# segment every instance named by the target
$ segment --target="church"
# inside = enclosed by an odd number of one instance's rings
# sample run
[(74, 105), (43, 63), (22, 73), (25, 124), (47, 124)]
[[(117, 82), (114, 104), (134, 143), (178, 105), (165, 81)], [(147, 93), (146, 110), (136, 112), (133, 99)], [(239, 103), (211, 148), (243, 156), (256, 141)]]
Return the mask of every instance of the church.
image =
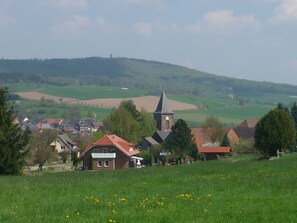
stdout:
[(163, 143), (164, 141), (170, 133), (171, 131), (171, 127), (173, 126), (174, 122), (174, 113), (170, 108), (168, 100), (164, 91), (163, 91), (161, 95), (155, 111), (153, 114), (156, 121), (157, 127), (157, 131), (153, 133), (153, 135), (148, 137), (144, 136), (143, 136), (141, 141), (139, 145), (139, 149), (142, 150), (148, 149), (151, 146)]

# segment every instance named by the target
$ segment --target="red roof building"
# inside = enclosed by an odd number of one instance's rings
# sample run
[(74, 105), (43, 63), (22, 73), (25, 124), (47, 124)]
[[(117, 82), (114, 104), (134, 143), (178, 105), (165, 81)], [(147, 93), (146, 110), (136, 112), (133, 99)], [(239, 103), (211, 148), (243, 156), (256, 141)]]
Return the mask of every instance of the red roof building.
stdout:
[(128, 142), (121, 138), (116, 135), (106, 135), (96, 142), (92, 144), (87, 146), (85, 151), (81, 154), (80, 158), (82, 159), (83, 163), (83, 169), (88, 170), (110, 170), (134, 167), (137, 159), (142, 159), (135, 156), (141, 153), (135, 148), (133, 143)]
[(209, 138), (204, 131), (203, 128), (193, 128), (192, 127), (191, 132), (194, 138), (194, 142), (195, 142), (197, 148), (202, 147), (202, 145), (209, 141)]
[(206, 159), (204, 160), (209, 160), (218, 159), (220, 157), (225, 157), (232, 152), (232, 148), (230, 147), (199, 147), (198, 150), (199, 154), (203, 157)]

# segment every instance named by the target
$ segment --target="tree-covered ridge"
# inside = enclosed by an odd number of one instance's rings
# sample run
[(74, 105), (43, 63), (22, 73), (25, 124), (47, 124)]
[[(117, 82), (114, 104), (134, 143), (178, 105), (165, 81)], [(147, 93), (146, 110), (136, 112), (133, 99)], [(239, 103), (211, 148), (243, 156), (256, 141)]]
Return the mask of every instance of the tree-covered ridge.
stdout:
[(184, 93), (196, 95), (219, 94), (223, 92), (245, 96), (246, 95), (256, 95), (264, 93), (273, 93), (293, 95), (297, 95), (297, 87), (292, 85), (280, 84), (243, 80), (225, 77), (211, 74), (171, 64), (137, 59), (89, 57), (90, 58), (62, 59), (46, 59), (42, 60), (38, 59), (16, 60), (0, 59), (0, 81), (6, 83), (28, 82), (61, 85), (71, 85), (76, 84), (85, 85), (94, 84), (104, 86), (127, 86), (135, 88), (148, 89), (153, 93), (159, 92), (160, 90), (164, 90), (169, 93)]

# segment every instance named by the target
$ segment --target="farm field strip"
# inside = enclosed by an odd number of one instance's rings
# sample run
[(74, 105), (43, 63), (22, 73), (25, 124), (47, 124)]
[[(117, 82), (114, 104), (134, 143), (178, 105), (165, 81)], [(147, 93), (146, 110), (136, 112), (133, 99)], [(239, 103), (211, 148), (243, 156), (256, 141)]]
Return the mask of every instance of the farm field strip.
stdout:
[[(113, 98), (105, 99), (107, 98), (99, 99), (82, 100), (71, 98), (67, 98), (50, 95), (45, 94), (37, 92), (21, 92), (16, 94), (20, 95), (22, 98), (34, 100), (49, 99), (53, 100), (57, 102), (62, 101), (67, 103), (71, 103), (92, 106), (102, 108), (111, 108), (118, 107), (122, 100), (132, 100), (135, 104), (137, 109), (141, 110), (143, 108), (149, 112), (154, 112), (159, 101), (159, 97), (155, 96), (148, 96), (128, 98)], [(169, 105), (172, 110), (194, 110), (198, 108), (194, 105), (173, 100), (169, 100)]]

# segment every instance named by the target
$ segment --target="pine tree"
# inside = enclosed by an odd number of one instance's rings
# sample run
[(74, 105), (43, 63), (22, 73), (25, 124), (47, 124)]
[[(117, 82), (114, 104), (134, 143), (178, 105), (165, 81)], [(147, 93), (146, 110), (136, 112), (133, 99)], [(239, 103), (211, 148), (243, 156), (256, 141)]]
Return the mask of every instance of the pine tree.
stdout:
[(221, 142), (221, 146), (226, 147), (230, 147), (230, 140), (228, 138), (227, 134), (225, 134)]
[[(291, 115), (293, 119), (295, 128), (296, 132), (297, 130), (297, 104), (295, 101), (291, 108)], [(297, 135), (295, 138), (295, 147), (297, 144)]]
[(30, 131), (28, 130), (23, 131), (19, 125), (13, 123), (14, 115), (15, 117), (13, 106), (10, 105), (9, 98), (8, 88), (3, 88), (3, 86), (0, 90), (0, 174), (9, 174), (14, 175), (22, 173), (22, 171), (24, 164), (24, 158), (28, 151), (26, 148), (30, 138)]
[(163, 144), (163, 148), (168, 151), (170, 152), (172, 157), (178, 160), (185, 160), (186, 156), (189, 156), (195, 159), (197, 158), (197, 149), (195, 144), (193, 140), (193, 136), (190, 129), (187, 124), (183, 119), (178, 119), (172, 127), (171, 132)]

